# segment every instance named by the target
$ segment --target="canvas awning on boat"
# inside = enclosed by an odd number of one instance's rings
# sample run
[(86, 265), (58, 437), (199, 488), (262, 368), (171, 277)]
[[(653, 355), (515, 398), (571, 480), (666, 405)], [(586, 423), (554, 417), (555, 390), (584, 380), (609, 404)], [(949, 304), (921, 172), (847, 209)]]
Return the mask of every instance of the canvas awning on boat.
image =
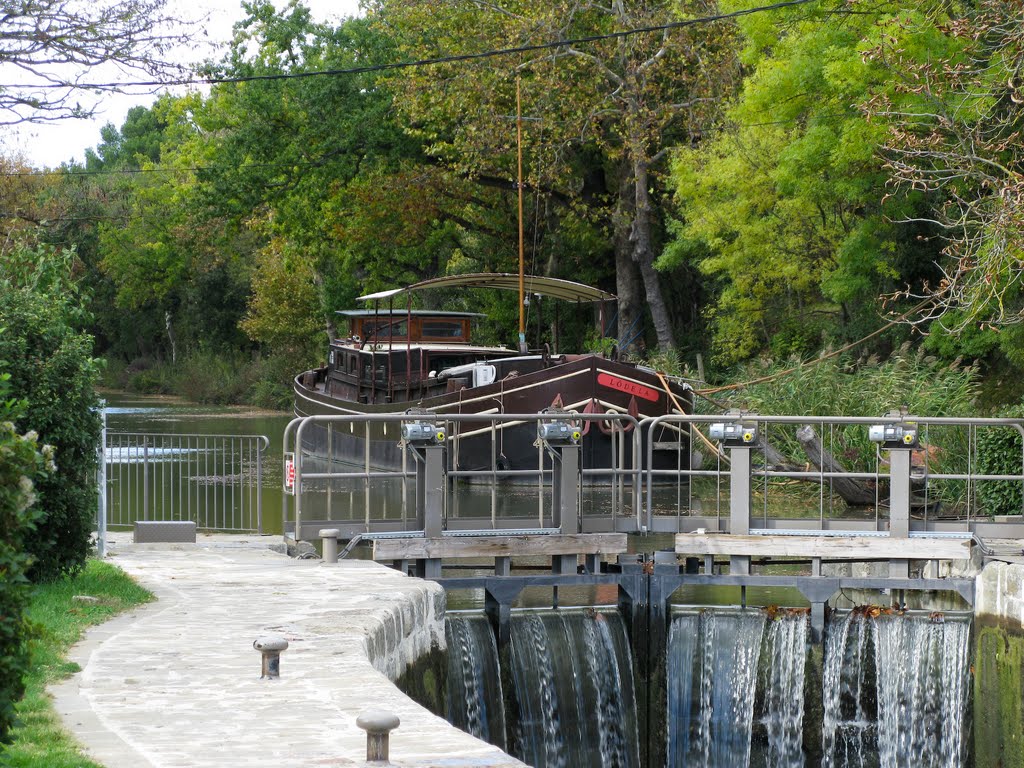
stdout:
[[(519, 291), (519, 275), (514, 273), (473, 273), (475, 274), (455, 275), (431, 279), (400, 288), (377, 292), (359, 297), (358, 301), (368, 301), (392, 298), (403, 293), (436, 288), (464, 287), (471, 288), (490, 288)], [(588, 302), (611, 301), (617, 299), (614, 294), (584, 284), (562, 279), (541, 276), (525, 275), (524, 280), (525, 293), (575, 302)]]

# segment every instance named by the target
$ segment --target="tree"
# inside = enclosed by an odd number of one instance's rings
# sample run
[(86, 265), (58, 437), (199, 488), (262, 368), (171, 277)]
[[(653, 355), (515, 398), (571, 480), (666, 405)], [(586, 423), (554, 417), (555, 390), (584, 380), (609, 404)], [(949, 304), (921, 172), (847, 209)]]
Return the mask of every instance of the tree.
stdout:
[(719, 295), (710, 312), (717, 358), (728, 364), (768, 349), (778, 355), (809, 354), (828, 341), (850, 341), (879, 326), (879, 295), (905, 283), (918, 284), (931, 275), (935, 253), (926, 224), (905, 222), (928, 209), (928, 198), (912, 190), (893, 195), (886, 188), (889, 176), (878, 153), (886, 135), (884, 126), (867, 119), (861, 108), (873, 95), (893, 90), (893, 71), (867, 54), (884, 40), (898, 37), (923, 58), (944, 50), (933, 8), (874, 4), (870, 14), (844, 14), (829, 7), (790, 10), (783, 25), (763, 13), (740, 21), (747, 78), (722, 131), (699, 147), (679, 149), (672, 168), (679, 214), (674, 241), (659, 264), (666, 267), (685, 262), (695, 263), (715, 284)]
[[(524, 142), (532, 188), (555, 190), (554, 200), (585, 203), (609, 229), (607, 241), (613, 251), (619, 307), (619, 337), (625, 344), (646, 303), (659, 347), (675, 347), (671, 317), (654, 261), (660, 250), (659, 168), (673, 142), (696, 142), (713, 117), (718, 96), (729, 88), (732, 72), (728, 26), (703, 25), (698, 29), (680, 29), (621, 36), (579, 45), (569, 44), (534, 53), (402, 71), (398, 85), (404, 95), (400, 102), (433, 155), (477, 178), (515, 178), (515, 133), (508, 116), (515, 113), (515, 79), (522, 79), (523, 114), (539, 123)], [(604, 4), (592, 2), (457, 3), (383, 0), (375, 7), (382, 23), (398, 37), (408, 58), (426, 58), (560, 41), (667, 24), (690, 14), (710, 12), (710, 4), (665, 2)], [(474, 29), (473, 40), (465, 38), (465, 29)]]
[[(923, 61), (903, 35), (882, 41), (870, 52), (872, 60), (902, 72), (896, 90), (879, 95), (869, 106), (871, 115), (889, 129), (885, 150), (886, 166), (893, 176), (894, 188), (922, 190), (938, 201), (930, 219), (939, 229), (938, 241), (943, 245), (942, 277), (921, 290), (908, 289), (904, 295), (928, 296), (932, 301), (926, 313), (913, 319), (919, 323), (938, 318), (939, 326), (957, 335), (975, 335), (979, 327), (1014, 326), (1024, 323), (1024, 292), (1020, 286), (1024, 264), (1024, 21), (1019, 2), (1008, 0), (980, 0), (941, 28), (947, 51)], [(1011, 335), (1019, 347), (1020, 332)]]
[[(91, 93), (125, 90), (114, 83), (106, 83), (105, 78), (124, 79), (125, 75), (156, 81), (174, 76), (181, 78), (186, 69), (170, 61), (172, 48), (190, 43), (188, 26), (167, 11), (167, 0), (25, 0), (4, 3), (0, 26), (0, 61), (8, 72), (20, 73), (0, 86), (0, 124), (10, 125), (25, 122), (45, 122), (74, 117), (90, 117), (97, 109), (96, 103), (81, 103)], [(142, 86), (151, 93), (156, 87)]]
[(25, 670), (29, 663), (31, 630), (23, 615), (30, 596), (30, 584), (25, 576), (32, 558), (25, 550), (25, 539), (41, 512), (35, 504), (36, 499), (34, 482), (43, 474), (44, 460), (34, 435), (20, 435), (13, 423), (23, 415), (24, 403), (9, 399), (8, 375), (0, 373), (0, 570), (4, 577), (0, 581), (0, 751), (8, 740), (16, 721), (15, 705), (25, 690)]
[[(287, 334), (306, 331), (310, 326), (294, 314), (309, 309), (309, 289), (317, 293), (317, 325), (333, 335), (334, 312), (375, 282), (434, 276), (443, 253), (457, 250), (447, 213), (470, 221), (475, 204), (465, 198), (456, 200), (434, 167), (423, 167), (419, 141), (405, 133), (396, 116), (392, 96), (372, 73), (270, 80), (216, 86), (195, 115), (198, 130), (207, 140), (208, 159), (198, 177), (202, 205), (207, 215), (228, 218), (250, 233), (257, 243), (257, 270), (244, 327), (251, 336), (280, 350)], [(365, 19), (347, 19), (335, 28), (313, 22), (307, 9), (294, 2), (279, 12), (267, 1), (248, 5), (249, 17), (238, 24), (230, 52), (210, 70), (224, 77), (260, 76), (343, 68), (394, 60), (389, 41)], [(289, 312), (279, 312), (278, 291), (288, 283), (301, 290)]]

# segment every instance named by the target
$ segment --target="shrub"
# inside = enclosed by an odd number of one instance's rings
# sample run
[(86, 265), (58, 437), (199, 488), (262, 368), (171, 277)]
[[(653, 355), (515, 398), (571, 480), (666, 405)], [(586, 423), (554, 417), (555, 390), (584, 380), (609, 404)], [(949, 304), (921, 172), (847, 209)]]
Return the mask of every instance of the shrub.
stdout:
[[(972, 414), (978, 390), (977, 371), (972, 367), (946, 363), (904, 347), (885, 361), (832, 358), (807, 365), (789, 374), (779, 375), (800, 362), (752, 364), (739, 370), (737, 377), (740, 381), (767, 379), (729, 395), (725, 405), (767, 415), (881, 416), (904, 405), (911, 414), (919, 416), (968, 416)], [(870, 470), (875, 460), (876, 446), (869, 441), (866, 427), (856, 425), (842, 428), (829, 435), (828, 448), (846, 462), (849, 469)], [(959, 461), (968, 455), (967, 435), (962, 428), (931, 429), (923, 438), (935, 448), (930, 458), (941, 456), (948, 470), (952, 471), (951, 462)], [(774, 446), (791, 457), (801, 456), (801, 450), (793, 435), (795, 428), (774, 427), (770, 438)]]
[[(1021, 433), (1013, 427), (979, 429), (977, 436), (978, 458), (978, 471), (984, 474), (1017, 475), (1021, 473), (1023, 449)], [(1020, 481), (993, 481), (977, 483), (977, 494), (982, 512), (991, 515), (1021, 515), (1024, 508), (1024, 490)], [(1005, 410), (998, 415), (1003, 418), (1024, 418), (1024, 406), (1018, 405)]]
[(26, 574), (31, 562), (30, 556), (25, 550), (24, 541), (40, 514), (35, 502), (34, 481), (43, 476), (44, 459), (34, 434), (19, 435), (12, 422), (23, 414), (24, 404), (7, 399), (9, 375), (0, 377), (0, 743), (7, 742), (15, 717), (14, 706), (24, 692), (24, 674), (28, 664), (28, 627), (23, 613), (29, 597), (29, 584)]
[(54, 447), (58, 469), (36, 484), (43, 516), (25, 538), (26, 549), (33, 557), (29, 575), (34, 580), (54, 578), (81, 568), (87, 555), (97, 501), (96, 470), (101, 421), (94, 386), (98, 376), (98, 366), (91, 356), (92, 337), (71, 327), (76, 309), (65, 293), (13, 286), (0, 281), (0, 369), (8, 373), (12, 395), (25, 402), (25, 410), (18, 423), (21, 428), (35, 430), (44, 442)]

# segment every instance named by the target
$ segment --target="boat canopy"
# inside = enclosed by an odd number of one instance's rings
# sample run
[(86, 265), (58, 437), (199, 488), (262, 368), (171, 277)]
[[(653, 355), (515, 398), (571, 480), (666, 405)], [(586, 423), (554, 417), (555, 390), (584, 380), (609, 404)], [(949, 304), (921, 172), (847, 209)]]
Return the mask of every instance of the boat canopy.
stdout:
[(394, 309), (382, 309), (380, 310), (337, 310), (334, 314), (355, 318), (389, 317), (404, 318), (411, 314), (414, 317), (433, 317), (476, 318), (487, 317), (483, 313), (452, 311), (418, 310)]
[[(519, 275), (515, 273), (473, 273), (475, 274), (454, 275), (431, 279), (400, 288), (377, 292), (359, 297), (358, 301), (369, 301), (392, 298), (403, 293), (435, 288), (458, 287), (491, 288), (519, 291)], [(612, 301), (616, 299), (615, 295), (584, 284), (562, 279), (540, 276), (525, 275), (524, 280), (525, 293), (576, 302), (589, 302)]]

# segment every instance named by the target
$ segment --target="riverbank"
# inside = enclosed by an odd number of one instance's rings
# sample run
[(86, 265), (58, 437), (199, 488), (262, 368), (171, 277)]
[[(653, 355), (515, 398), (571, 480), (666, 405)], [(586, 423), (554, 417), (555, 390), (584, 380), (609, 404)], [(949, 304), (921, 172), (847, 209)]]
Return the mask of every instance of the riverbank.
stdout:
[(175, 395), (199, 404), (240, 405), (282, 411), (291, 409), (292, 401), (291, 380), (297, 373), (310, 367), (311, 361), (286, 356), (258, 357), (237, 353), (224, 355), (198, 351), (174, 363), (141, 358), (128, 362), (115, 358), (104, 358), (103, 383), (105, 387), (139, 395)]
[[(391, 736), (391, 762), (399, 766), (522, 766), (518, 761), (460, 731), (412, 702), (392, 684), (411, 660), (443, 640), (444, 594), (440, 587), (363, 560), (330, 566), (315, 560), (293, 560), (269, 550), (279, 539), (241, 536), (201, 536), (198, 545), (132, 545), (120, 534), (111, 545), (111, 560), (156, 595), (158, 601), (92, 630), (71, 656), (83, 671), (53, 689), (56, 709), (91, 757), (109, 768), (133, 768), (362, 765), (366, 736), (355, 724), (360, 713), (373, 707), (397, 713), (402, 725)], [(281, 658), (281, 678), (275, 681), (260, 680), (260, 657), (252, 642), (265, 634), (285, 637), (290, 645)]]

